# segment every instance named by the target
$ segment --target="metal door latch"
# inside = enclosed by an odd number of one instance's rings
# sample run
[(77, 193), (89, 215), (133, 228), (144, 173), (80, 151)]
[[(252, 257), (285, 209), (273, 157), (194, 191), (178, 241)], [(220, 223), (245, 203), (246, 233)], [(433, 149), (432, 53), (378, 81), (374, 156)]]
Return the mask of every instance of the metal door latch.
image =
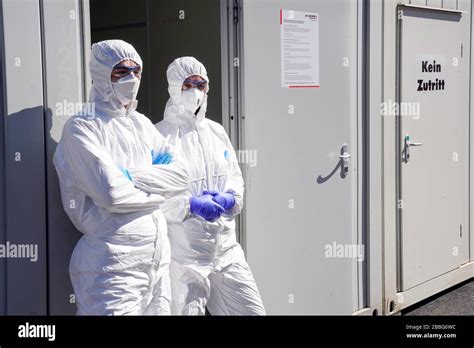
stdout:
[(418, 142), (411, 142), (410, 140), (410, 136), (408, 135), (407, 134), (404, 138), (404, 145), (402, 153), (402, 161), (406, 163), (408, 163), (408, 162), (410, 158), (410, 147), (413, 146), (422, 146), (422, 143)]
[(341, 178), (345, 178), (349, 173), (349, 160), (351, 156), (351, 155), (348, 151), (348, 146), (349, 145), (345, 144), (341, 147), (340, 156), (339, 154), (341, 169), (341, 175), (340, 173)]

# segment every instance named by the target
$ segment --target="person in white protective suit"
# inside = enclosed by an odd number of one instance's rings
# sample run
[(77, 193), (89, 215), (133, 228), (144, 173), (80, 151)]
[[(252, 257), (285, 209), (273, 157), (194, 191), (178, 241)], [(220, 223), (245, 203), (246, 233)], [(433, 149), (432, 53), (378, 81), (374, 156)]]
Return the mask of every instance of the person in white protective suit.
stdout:
[(170, 270), (172, 294), (172, 314), (203, 315), (206, 307), (212, 315), (265, 315), (265, 310), (254, 277), (246, 261), (242, 248), (236, 240), (235, 225), (235, 216), (240, 213), (243, 205), (244, 183), (235, 152), (224, 128), (219, 124), (206, 118), (207, 96), (209, 80), (205, 67), (193, 57), (183, 57), (175, 60), (167, 70), (170, 98), (166, 106), (163, 120), (156, 125), (163, 137), (168, 137), (189, 167), (191, 181), (188, 191), (166, 201), (162, 208), (168, 223), (169, 235), (172, 250)]
[[(189, 186), (189, 175), (185, 165), (176, 160), (170, 164), (156, 164), (155, 154), (169, 153), (170, 149), (149, 119), (136, 111), (137, 102), (136, 98), (142, 71), (142, 60), (132, 45), (120, 40), (107, 40), (92, 45), (90, 68), (93, 83), (89, 100), (94, 111), (71, 117), (66, 123), (54, 157), (54, 162), (59, 178), (64, 209), (76, 228), (84, 234), (76, 245), (71, 258), (69, 269), (79, 315), (111, 315), (170, 314), (170, 296), (169, 271), (170, 253), (166, 222), (160, 207), (165, 200), (183, 192)], [(153, 188), (146, 187), (149, 180), (154, 182)]]

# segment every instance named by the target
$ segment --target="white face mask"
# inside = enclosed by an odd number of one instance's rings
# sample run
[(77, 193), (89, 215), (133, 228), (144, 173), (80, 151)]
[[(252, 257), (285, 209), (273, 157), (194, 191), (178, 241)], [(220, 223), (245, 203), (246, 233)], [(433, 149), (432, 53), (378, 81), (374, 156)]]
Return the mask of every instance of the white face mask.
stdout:
[(138, 93), (140, 83), (140, 79), (138, 78), (132, 73), (122, 78), (115, 82), (112, 82), (112, 86), (116, 96), (118, 99), (124, 106), (129, 104), (131, 101), (135, 100)]
[(193, 89), (182, 91), (182, 99), (185, 109), (193, 113), (195, 113), (197, 109), (201, 106), (204, 100), (205, 93), (195, 88), (191, 88)]

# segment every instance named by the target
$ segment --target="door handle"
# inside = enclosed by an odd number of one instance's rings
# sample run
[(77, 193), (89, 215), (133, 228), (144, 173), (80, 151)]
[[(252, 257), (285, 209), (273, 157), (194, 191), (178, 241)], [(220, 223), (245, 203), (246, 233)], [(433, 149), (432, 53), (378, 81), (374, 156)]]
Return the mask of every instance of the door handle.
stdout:
[(408, 135), (407, 134), (404, 138), (404, 146), (402, 156), (403, 161), (407, 164), (410, 158), (410, 147), (413, 146), (422, 146), (422, 143), (418, 142), (411, 142), (410, 140), (410, 136)]
[(341, 164), (341, 172), (340, 174), (341, 178), (345, 178), (349, 173), (349, 158), (350, 160), (352, 154), (348, 153), (348, 145), (344, 143), (341, 149), (339, 157)]

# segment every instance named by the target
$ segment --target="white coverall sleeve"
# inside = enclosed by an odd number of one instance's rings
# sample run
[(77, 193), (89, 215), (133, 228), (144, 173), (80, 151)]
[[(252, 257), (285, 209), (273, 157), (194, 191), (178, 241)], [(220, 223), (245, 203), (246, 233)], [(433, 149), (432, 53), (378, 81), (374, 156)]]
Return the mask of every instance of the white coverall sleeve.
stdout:
[(188, 191), (182, 194), (169, 199), (164, 202), (161, 206), (162, 211), (168, 223), (179, 223), (183, 221), (191, 216), (190, 207), (190, 199), (192, 196)]
[(132, 182), (119, 170), (106, 151), (101, 148), (99, 141), (93, 131), (86, 125), (76, 123), (74, 127), (68, 127), (63, 133), (61, 141), (63, 148), (64, 158), (70, 169), (70, 174), (78, 188), (88, 196), (97, 205), (113, 213), (127, 213), (156, 208), (166, 199), (163, 196), (144, 192), (136, 188)]
[(160, 165), (151, 165), (144, 167), (128, 169), (135, 187), (145, 192), (156, 194), (158, 194), (166, 198), (170, 198), (184, 192), (189, 187), (189, 173), (184, 163), (177, 161), (173, 161), (172, 163)]
[(243, 207), (244, 187), (244, 182), (239, 164), (237, 158), (236, 153), (226, 133), (225, 134), (226, 142), (227, 142), (230, 154), (229, 161), (229, 167), (225, 189), (225, 191), (233, 191), (235, 199), (235, 204), (230, 211), (226, 211), (226, 215), (236, 216), (241, 213)]
[[(181, 160), (181, 156), (175, 143), (171, 142), (169, 137), (164, 138), (153, 125), (153, 130), (158, 134), (155, 138), (155, 155), (168, 152), (172, 154), (173, 158), (171, 164), (161, 165), (155, 165), (145, 168), (135, 168), (129, 169), (134, 185), (146, 192), (165, 194), (167, 199), (160, 207), (167, 221), (171, 223), (179, 223), (191, 216), (190, 209), (190, 199), (192, 195), (187, 191), (190, 179), (189, 172), (189, 168), (185, 162)], [(166, 191), (170, 191), (169, 185), (174, 182), (175, 188), (173, 194), (166, 194)]]
[(181, 222), (189, 215), (189, 199), (191, 195), (185, 192), (189, 185), (189, 177), (187, 167), (180, 160), (169, 164), (159, 165), (151, 165), (145, 168), (130, 168), (129, 172), (136, 187), (144, 191), (161, 195), (168, 199), (159, 206), (163, 212), (165, 217), (168, 222)]

